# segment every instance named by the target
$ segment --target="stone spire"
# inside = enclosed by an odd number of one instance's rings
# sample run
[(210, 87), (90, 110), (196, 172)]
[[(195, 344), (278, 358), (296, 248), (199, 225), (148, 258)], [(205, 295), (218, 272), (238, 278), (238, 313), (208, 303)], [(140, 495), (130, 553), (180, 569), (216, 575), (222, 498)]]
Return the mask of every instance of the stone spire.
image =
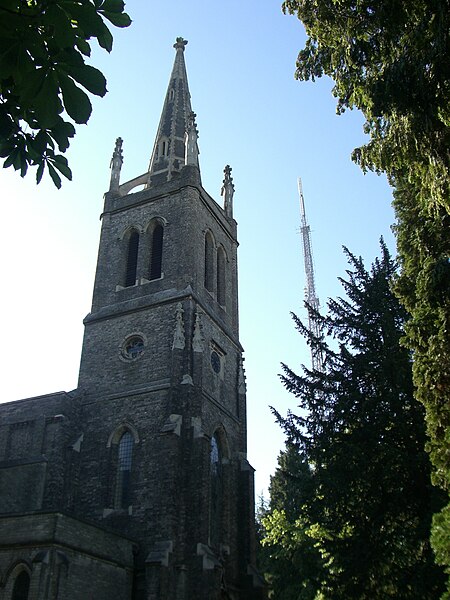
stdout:
[[(197, 135), (194, 121), (194, 133), (190, 120), (192, 112), (187, 76), (184, 58), (184, 51), (187, 41), (178, 36), (174, 45), (176, 54), (158, 129), (148, 171), (149, 175), (147, 185), (160, 183), (170, 180), (185, 165), (186, 141), (186, 135), (189, 135), (189, 127), (191, 127), (191, 139)], [(192, 159), (199, 150), (193, 147)], [(191, 159), (190, 164), (195, 164)], [(198, 157), (196, 163), (198, 167)]]

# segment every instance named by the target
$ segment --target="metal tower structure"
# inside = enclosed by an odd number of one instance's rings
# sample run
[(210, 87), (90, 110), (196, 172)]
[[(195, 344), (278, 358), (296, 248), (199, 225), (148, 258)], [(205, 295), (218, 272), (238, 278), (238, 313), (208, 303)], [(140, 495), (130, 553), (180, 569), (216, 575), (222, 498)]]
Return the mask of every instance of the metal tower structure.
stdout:
[[(298, 181), (298, 187), (300, 203), (301, 223), (300, 231), (302, 239), (305, 273), (306, 277), (305, 294), (305, 299), (311, 309), (308, 309), (308, 319), (309, 329), (314, 336), (318, 338), (320, 335), (320, 327), (314, 311), (319, 311), (320, 304), (315, 287), (315, 278), (311, 239), (311, 232), (310, 227), (307, 221), (305, 207), (301, 178), (299, 176)], [(311, 352), (312, 366), (313, 370), (322, 370), (323, 366), (323, 361), (322, 352), (317, 348), (312, 345)]]

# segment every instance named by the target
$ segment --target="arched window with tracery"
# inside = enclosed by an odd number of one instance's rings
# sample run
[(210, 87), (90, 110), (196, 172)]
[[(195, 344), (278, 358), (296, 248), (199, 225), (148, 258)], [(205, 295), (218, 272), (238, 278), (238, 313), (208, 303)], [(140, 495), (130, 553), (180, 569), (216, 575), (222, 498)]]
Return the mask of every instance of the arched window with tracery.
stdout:
[(21, 570), (15, 579), (11, 597), (11, 600), (28, 600), (29, 591), (30, 585), (30, 577), (27, 571)]
[(162, 274), (162, 262), (163, 244), (164, 228), (161, 223), (157, 222), (152, 230), (151, 237), (150, 260), (149, 275), (149, 279), (153, 280), (161, 278)]
[(139, 249), (139, 233), (136, 229), (132, 229), (128, 236), (128, 241), (126, 253), (126, 260), (125, 271), (124, 286), (129, 287), (135, 285), (136, 281), (137, 273), (138, 253)]
[(122, 435), (119, 441), (117, 455), (117, 466), (115, 487), (114, 504), (114, 508), (127, 508), (130, 503), (130, 486), (132, 466), (132, 458), (134, 442), (133, 436), (129, 431), (125, 431)]
[(209, 529), (210, 545), (216, 547), (220, 544), (222, 532), (223, 488), (223, 477), (222, 454), (219, 440), (217, 434), (214, 434), (211, 439), (210, 454), (210, 496)]
[(225, 266), (226, 262), (225, 257), (225, 253), (222, 247), (219, 247), (217, 253), (217, 269), (216, 273), (217, 277), (217, 301), (221, 306), (225, 306)]
[(214, 289), (214, 249), (214, 242), (211, 233), (207, 232), (205, 236), (205, 270), (204, 283), (207, 290), (212, 292)]

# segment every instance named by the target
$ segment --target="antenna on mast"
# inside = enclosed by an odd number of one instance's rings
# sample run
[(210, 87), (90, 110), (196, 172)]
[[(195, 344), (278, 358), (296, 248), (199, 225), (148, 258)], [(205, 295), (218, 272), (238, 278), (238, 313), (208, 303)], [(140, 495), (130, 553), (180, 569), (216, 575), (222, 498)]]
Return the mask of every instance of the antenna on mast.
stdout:
[[(315, 338), (319, 338), (321, 333), (320, 326), (314, 311), (319, 311), (320, 306), (319, 299), (316, 293), (315, 284), (315, 276), (312, 252), (311, 235), (310, 227), (307, 221), (306, 214), (301, 178), (299, 176), (298, 181), (298, 189), (300, 201), (301, 225), (300, 230), (302, 238), (304, 263), (306, 279), (305, 294), (305, 299), (310, 308), (308, 308), (308, 320), (309, 330)], [(311, 349), (312, 369), (321, 371), (323, 368), (323, 358), (320, 348), (312, 346)]]

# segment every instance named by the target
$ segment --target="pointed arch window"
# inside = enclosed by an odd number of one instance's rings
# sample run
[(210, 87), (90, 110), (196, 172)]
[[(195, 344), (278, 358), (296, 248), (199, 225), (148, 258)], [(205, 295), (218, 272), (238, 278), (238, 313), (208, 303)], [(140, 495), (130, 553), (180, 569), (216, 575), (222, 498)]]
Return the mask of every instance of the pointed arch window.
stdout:
[(23, 570), (17, 575), (14, 584), (11, 599), (14, 600), (28, 600), (29, 591), (30, 585), (30, 577), (27, 571)]
[(125, 277), (124, 286), (129, 287), (135, 285), (136, 281), (137, 271), (138, 254), (139, 248), (139, 233), (136, 229), (132, 229), (129, 235), (128, 240), (127, 253), (126, 258)]
[(205, 236), (205, 265), (204, 284), (207, 290), (213, 292), (213, 272), (214, 244), (212, 236), (208, 231)]
[(219, 247), (217, 254), (217, 269), (216, 273), (217, 277), (217, 301), (221, 306), (225, 306), (225, 263), (226, 265), (225, 257), (225, 253), (222, 247)]
[(222, 455), (219, 440), (217, 434), (214, 434), (211, 439), (210, 454), (210, 496), (209, 529), (210, 545), (214, 547), (218, 546), (221, 540), (222, 528), (222, 512), (223, 480)]
[(118, 454), (116, 478), (115, 493), (114, 504), (115, 508), (127, 508), (130, 503), (130, 484), (132, 464), (132, 458), (134, 442), (133, 436), (129, 431), (125, 431), (120, 438), (118, 446)]
[(149, 278), (151, 280), (159, 279), (162, 275), (162, 263), (163, 241), (164, 229), (162, 224), (156, 223), (153, 229), (151, 239), (150, 259)]

